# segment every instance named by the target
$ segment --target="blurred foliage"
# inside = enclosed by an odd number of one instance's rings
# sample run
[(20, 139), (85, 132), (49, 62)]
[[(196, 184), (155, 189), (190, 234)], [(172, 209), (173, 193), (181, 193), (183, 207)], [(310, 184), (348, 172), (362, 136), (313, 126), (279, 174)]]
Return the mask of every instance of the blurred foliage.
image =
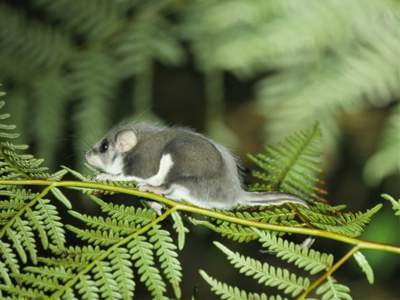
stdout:
[[(332, 147), (340, 140), (341, 132), (340, 118), (345, 114), (371, 107), (377, 108), (391, 104), (391, 114), (381, 135), (381, 144), (365, 166), (365, 178), (370, 183), (376, 183), (388, 175), (398, 172), (400, 167), (398, 129), (400, 122), (397, 100), (400, 92), (397, 60), (400, 50), (400, 33), (399, 2), (392, 0), (307, 1), (285, 0), (281, 1), (201, 0), (186, 2), (175, 0), (132, 1), (94, 0), (83, 1), (51, 0), (28, 0), (24, 1), (3, 1), (0, 5), (0, 78), (10, 93), (12, 111), (17, 124), (23, 129), (25, 142), (34, 143), (39, 155), (46, 157), (53, 168), (65, 134), (70, 132), (75, 138), (73, 147), (80, 158), (96, 136), (105, 132), (117, 120), (115, 112), (121, 104), (118, 97), (124, 97), (124, 105), (135, 108), (133, 112), (124, 109), (124, 116), (160, 121), (151, 109), (154, 89), (154, 65), (159, 64), (166, 66), (184, 66), (191, 60), (204, 76), (207, 128), (209, 135), (230, 146), (238, 145), (238, 138), (224, 123), (224, 74), (233, 74), (236, 78), (256, 81), (255, 95), (259, 108), (269, 119), (266, 129), (272, 139), (279, 139), (295, 129), (306, 128), (316, 121), (320, 121), (323, 132)], [(72, 113), (73, 126), (65, 122)], [(127, 84), (133, 87), (133, 92), (126, 89)], [(28, 114), (33, 117), (26, 121)]]

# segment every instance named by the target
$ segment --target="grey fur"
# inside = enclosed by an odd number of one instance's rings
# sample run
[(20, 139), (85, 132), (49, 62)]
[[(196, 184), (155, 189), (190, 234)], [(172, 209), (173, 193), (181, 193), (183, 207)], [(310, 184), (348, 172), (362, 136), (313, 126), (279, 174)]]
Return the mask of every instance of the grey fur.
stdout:
[[(86, 154), (88, 162), (112, 175), (105, 178), (112, 180), (129, 180), (133, 178), (138, 181), (150, 191), (177, 198), (173, 195), (177, 187), (189, 192), (187, 199), (174, 199), (178, 200), (185, 200), (198, 206), (208, 208), (231, 209), (239, 205), (248, 205), (252, 206), (265, 205), (280, 205), (286, 203), (292, 203), (306, 205), (304, 201), (292, 195), (277, 192), (269, 193), (252, 193), (245, 191), (242, 187), (241, 181), (237, 166), (237, 162), (229, 150), (200, 134), (189, 129), (178, 127), (159, 127), (141, 123), (130, 123), (115, 127)], [(116, 153), (114, 146), (118, 138), (118, 133), (125, 130), (132, 130), (137, 138), (137, 143), (132, 149), (125, 153)], [(167, 155), (171, 158), (173, 163), (162, 183), (157, 186), (149, 186), (147, 180), (159, 172), (161, 159)], [(110, 142), (108, 153), (100, 153), (99, 148), (104, 138)]]

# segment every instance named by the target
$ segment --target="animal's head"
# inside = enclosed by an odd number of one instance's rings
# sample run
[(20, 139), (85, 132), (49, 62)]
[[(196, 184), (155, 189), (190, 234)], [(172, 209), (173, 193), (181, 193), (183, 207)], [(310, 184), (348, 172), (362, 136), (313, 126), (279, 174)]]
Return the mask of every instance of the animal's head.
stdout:
[(103, 171), (109, 174), (117, 175), (122, 173), (124, 156), (135, 147), (138, 141), (138, 137), (133, 128), (119, 128), (111, 131), (99, 141), (88, 151), (87, 151), (85, 156), (87, 161), (90, 165)]

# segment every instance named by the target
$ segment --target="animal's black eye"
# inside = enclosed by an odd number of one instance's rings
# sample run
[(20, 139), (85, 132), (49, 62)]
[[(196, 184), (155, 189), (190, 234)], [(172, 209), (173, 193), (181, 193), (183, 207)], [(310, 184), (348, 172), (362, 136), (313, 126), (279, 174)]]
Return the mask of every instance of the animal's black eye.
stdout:
[(103, 153), (107, 151), (109, 147), (109, 143), (106, 139), (104, 140), (103, 140), (99, 148), (100, 153)]

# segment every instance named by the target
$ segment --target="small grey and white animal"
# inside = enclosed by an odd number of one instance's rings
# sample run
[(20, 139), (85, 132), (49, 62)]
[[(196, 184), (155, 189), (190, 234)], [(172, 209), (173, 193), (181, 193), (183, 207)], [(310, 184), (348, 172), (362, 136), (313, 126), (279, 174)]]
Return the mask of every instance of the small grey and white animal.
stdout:
[(136, 181), (139, 190), (156, 193), (177, 201), (183, 200), (200, 207), (227, 210), (232, 209), (240, 205), (249, 206), (274, 205), (281, 205), (287, 203), (293, 203), (307, 206), (306, 202), (292, 195), (278, 192), (248, 192), (243, 189), (235, 158), (227, 149), (204, 136), (189, 129), (177, 127), (160, 127), (142, 123), (130, 123), (114, 127), (86, 153), (86, 159), (89, 164), (103, 171), (97, 178), (102, 180), (125, 181)]

